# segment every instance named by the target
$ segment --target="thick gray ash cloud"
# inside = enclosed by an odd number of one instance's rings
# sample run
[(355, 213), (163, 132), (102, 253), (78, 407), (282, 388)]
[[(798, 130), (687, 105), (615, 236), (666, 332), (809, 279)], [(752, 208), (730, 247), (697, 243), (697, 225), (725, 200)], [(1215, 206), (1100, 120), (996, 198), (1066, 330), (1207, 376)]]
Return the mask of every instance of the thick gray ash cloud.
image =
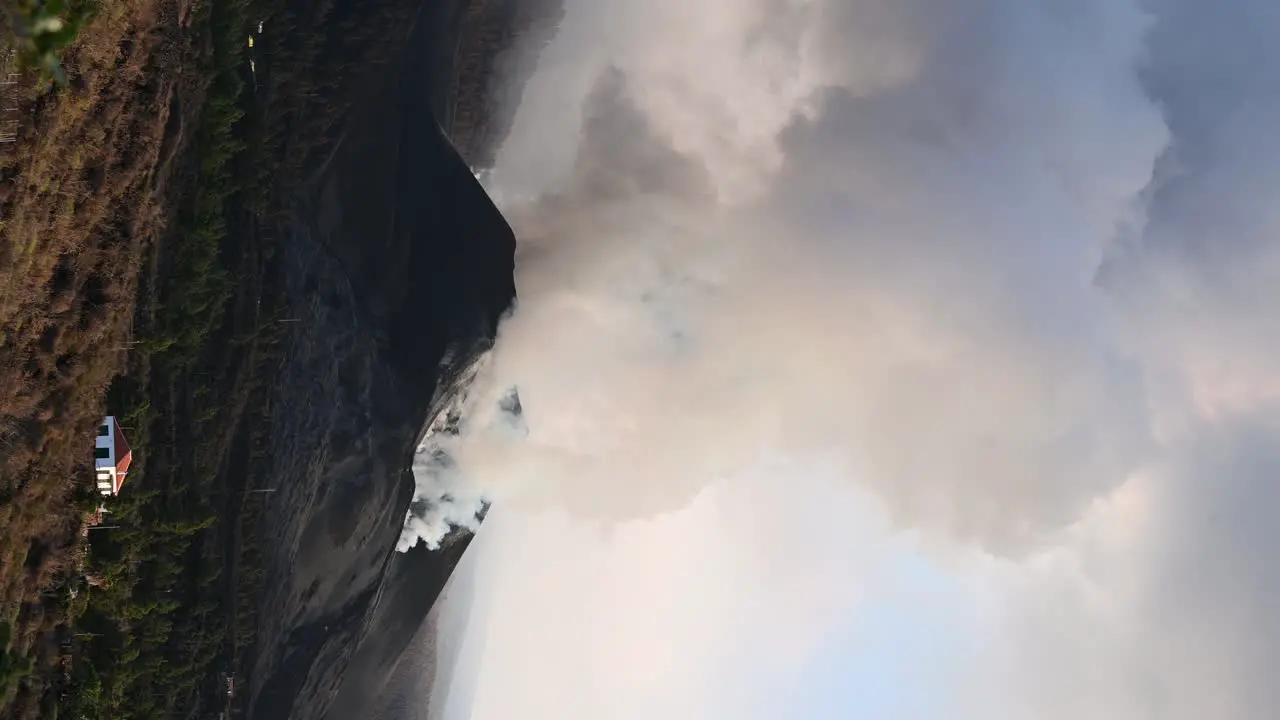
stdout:
[[(477, 386), (473, 423), (455, 450), (464, 486), (534, 515), (553, 509), (627, 535), (645, 523), (663, 523), (770, 463), (819, 459), (884, 522), (879, 543), (904, 543), (957, 578), (996, 615), (973, 630), (987, 638), (986, 665), (953, 668), (950, 681), (967, 686), (948, 718), (1272, 718), (1280, 699), (1267, 679), (1280, 639), (1273, 613), (1279, 533), (1267, 519), (1277, 491), (1280, 402), (1280, 245), (1272, 195), (1280, 184), (1278, 6), (1261, 0), (1038, 0), (714, 0), (706, 3), (577, 0), (544, 54), (488, 182), (520, 235), (518, 278), (521, 300)], [(758, 543), (808, 554), (785, 530), (815, 502), (803, 478), (781, 477), (778, 492), (750, 495), (767, 512)], [(528, 435), (491, 431), (496, 398), (519, 386)], [(526, 573), (493, 560), (494, 577)], [(568, 632), (551, 612), (544, 633)]]

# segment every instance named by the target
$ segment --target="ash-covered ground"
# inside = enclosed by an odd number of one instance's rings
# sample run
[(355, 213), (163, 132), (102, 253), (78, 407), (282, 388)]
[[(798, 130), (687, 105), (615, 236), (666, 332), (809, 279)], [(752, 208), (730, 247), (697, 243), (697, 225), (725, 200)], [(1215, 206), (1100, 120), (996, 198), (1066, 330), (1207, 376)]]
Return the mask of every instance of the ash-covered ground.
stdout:
[[(466, 34), (477, 26), (477, 2), (424, 3), (404, 58), (375, 100), (354, 114), (338, 146), (297, 204), (283, 261), (294, 335), (274, 401), (273, 444), (276, 486), (266, 522), (267, 575), (256, 660), (245, 703), (250, 719), (358, 719), (373, 711), (390, 674), (419, 630), (471, 538), (459, 531), (434, 552), (420, 545), (406, 554), (394, 549), (414, 490), (410, 462), (426, 426), (445, 403), (451, 374), (488, 346), (499, 319), (512, 303), (514, 236), (437, 120), (452, 128), (463, 104), (474, 123), (477, 100), (463, 91), (486, 93), (493, 83), (475, 79), (493, 65), (475, 60), (491, 50), (469, 46)], [(491, 4), (507, 11), (489, 23), (512, 22), (515, 1)], [(468, 143), (500, 131), (467, 131)]]

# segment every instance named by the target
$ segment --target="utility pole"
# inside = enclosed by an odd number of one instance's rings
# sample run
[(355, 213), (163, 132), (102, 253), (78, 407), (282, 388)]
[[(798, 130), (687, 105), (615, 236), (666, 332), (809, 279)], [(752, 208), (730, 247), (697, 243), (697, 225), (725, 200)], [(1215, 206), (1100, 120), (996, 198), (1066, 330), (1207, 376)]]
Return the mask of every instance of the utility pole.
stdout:
[[(276, 492), (278, 488), (266, 488), (262, 489), (249, 489), (241, 491), (242, 495), (257, 494), (267, 494)], [(211, 493), (215, 495), (219, 495), (230, 492), (227, 490), (218, 490)]]

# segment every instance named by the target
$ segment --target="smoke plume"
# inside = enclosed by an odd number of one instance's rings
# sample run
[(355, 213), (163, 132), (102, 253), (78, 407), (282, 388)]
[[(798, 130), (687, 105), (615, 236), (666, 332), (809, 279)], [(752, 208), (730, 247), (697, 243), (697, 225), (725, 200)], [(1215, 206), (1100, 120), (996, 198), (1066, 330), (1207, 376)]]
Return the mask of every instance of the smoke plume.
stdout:
[[(415, 470), (454, 497), (461, 485), (505, 501), (550, 501), (602, 521), (645, 517), (683, 507), (706, 484), (774, 457), (832, 453), (858, 469), (905, 523), (921, 523), (1013, 553), (1072, 519), (1091, 498), (1120, 483), (1141, 457), (1147, 442), (1140, 373), (1113, 340), (1094, 275), (1108, 246), (1141, 222), (1144, 190), (1168, 133), (1133, 72), (1146, 20), (1126, 3), (1088, 3), (1052, 11), (1033, 5), (977, 2), (974, 16), (921, 3), (721, 2), (691, 8), (662, 6), (616, 39), (631, 3), (570, 4), (560, 38), (547, 50), (489, 182), (519, 236), (517, 308), (468, 398), (460, 435), (448, 443), (448, 479), (421, 462)], [(490, 409), (514, 387), (520, 395), (527, 434), (507, 434)], [(445, 511), (428, 524), (436, 536), (454, 517)], [(588, 55), (561, 59), (565, 43)]]
[[(605, 550), (570, 549), (600, 527), (618, 562), (681, 562), (731, 525), (739, 543), (676, 579), (653, 569), (653, 582), (734, 588), (733, 601), (702, 617), (716, 633), (689, 619), (696, 592), (639, 606), (607, 594), (619, 608), (687, 619), (683, 643), (737, 648), (779, 677), (779, 635), (753, 655), (734, 637), (778, 622), (807, 637), (788, 658), (807, 658), (859, 603), (894, 597), (878, 567), (909, 556), (946, 575), (954, 636), (982, 638), (931, 686), (939, 702), (901, 717), (1264, 719), (1280, 705), (1265, 669), (1275, 667), (1280, 628), (1268, 609), (1280, 593), (1268, 507), (1274, 507), (1280, 415), (1279, 258), (1272, 195), (1280, 176), (1280, 97), (1271, 86), (1280, 68), (1280, 6), (1258, 0), (707, 0), (568, 0), (563, 25), (541, 55), (509, 135), (485, 181), (518, 234), (517, 305), (457, 409), (457, 432), (432, 434), (417, 470), (423, 514), (410, 520), (404, 542), (438, 542), (451, 526), (472, 525), (485, 500), (505, 517), (493, 532), (601, 570), (561, 579), (577, 598), (618, 582)], [(598, 693), (527, 717), (666, 717), (794, 717), (795, 709), (726, 710), (698, 689), (673, 685), (665, 706), (608, 704), (644, 694), (586, 662), (575, 675)], [(574, 617), (554, 606), (530, 568), (550, 561), (530, 550), (517, 561), (494, 550), (488, 587), (550, 603), (535, 615), (572, 637)], [(796, 563), (797, 593), (838, 599), (826, 614), (772, 594), (770, 579)], [(659, 630), (606, 637), (658, 665), (682, 654), (647, 647)], [(776, 558), (758, 576), (720, 572), (744, 559)], [(530, 699), (564, 680), (540, 675)], [(763, 597), (753, 614), (727, 613)]]

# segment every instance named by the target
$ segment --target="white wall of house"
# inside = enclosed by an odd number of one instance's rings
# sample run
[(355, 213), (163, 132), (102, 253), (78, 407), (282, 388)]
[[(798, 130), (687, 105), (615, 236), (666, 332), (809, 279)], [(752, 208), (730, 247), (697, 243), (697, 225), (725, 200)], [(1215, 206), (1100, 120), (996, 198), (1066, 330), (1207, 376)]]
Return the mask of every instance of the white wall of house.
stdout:
[(114, 416), (107, 416), (99, 427), (95, 441), (95, 474), (96, 486), (100, 494), (108, 496), (113, 495), (115, 491), (115, 483), (117, 459), (115, 441), (115, 420)]

